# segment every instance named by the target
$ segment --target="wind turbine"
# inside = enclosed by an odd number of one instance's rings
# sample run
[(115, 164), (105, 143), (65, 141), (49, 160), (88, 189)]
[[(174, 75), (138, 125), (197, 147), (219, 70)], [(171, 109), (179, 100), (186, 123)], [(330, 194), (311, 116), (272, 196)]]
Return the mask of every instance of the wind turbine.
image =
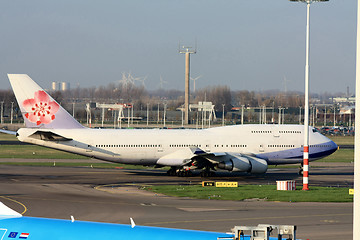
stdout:
[(145, 81), (147, 77), (136, 77), (132, 76), (131, 72), (125, 73), (126, 72), (122, 72), (122, 79), (118, 81), (122, 84), (123, 89), (127, 88), (130, 85), (135, 85), (136, 80), (137, 81), (140, 82), (143, 86), (144, 88), (145, 86)]
[(194, 82), (194, 86), (193, 91), (196, 92), (196, 80), (197, 80), (203, 76), (201, 75), (199, 76), (194, 78), (190, 77), (190, 79)]
[(162, 76), (160, 74), (160, 89), (163, 89), (163, 85), (169, 83), (167, 81), (163, 80)]
[(287, 83), (291, 81), (289, 80), (287, 80), (285, 75), (284, 74), (284, 78), (283, 82), (285, 94), (287, 94)]
[(121, 83), (123, 89), (125, 89), (129, 86), (127, 85), (132, 85), (134, 84), (132, 80), (129, 76), (131, 76), (130, 73), (126, 74), (128, 73), (122, 72), (122, 79), (118, 81)]
[(133, 78), (134, 83), (136, 81), (140, 82), (143, 87), (145, 88), (145, 81), (147, 78), (147, 76), (143, 77), (141, 77)]

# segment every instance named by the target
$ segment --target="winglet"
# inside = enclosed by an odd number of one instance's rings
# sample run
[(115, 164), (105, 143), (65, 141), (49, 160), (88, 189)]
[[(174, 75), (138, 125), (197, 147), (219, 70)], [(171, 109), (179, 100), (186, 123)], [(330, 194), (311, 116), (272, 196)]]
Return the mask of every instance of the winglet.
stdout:
[(133, 219), (131, 218), (130, 217), (131, 226), (133, 229), (136, 225)]
[(13, 210), (5, 205), (1, 202), (0, 203), (0, 217), (12, 218), (13, 217), (21, 217), (23, 216), (19, 213)]

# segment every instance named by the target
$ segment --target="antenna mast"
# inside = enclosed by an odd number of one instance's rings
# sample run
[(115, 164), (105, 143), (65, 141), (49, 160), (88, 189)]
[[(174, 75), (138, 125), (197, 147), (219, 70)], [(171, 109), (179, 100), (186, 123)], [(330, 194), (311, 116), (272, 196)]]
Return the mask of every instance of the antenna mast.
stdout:
[(196, 54), (196, 48), (195, 50), (191, 50), (191, 47), (182, 46), (181, 49), (179, 45), (179, 53), (184, 54), (185, 54), (185, 105), (185, 124), (189, 124), (189, 111), (190, 93), (190, 54)]

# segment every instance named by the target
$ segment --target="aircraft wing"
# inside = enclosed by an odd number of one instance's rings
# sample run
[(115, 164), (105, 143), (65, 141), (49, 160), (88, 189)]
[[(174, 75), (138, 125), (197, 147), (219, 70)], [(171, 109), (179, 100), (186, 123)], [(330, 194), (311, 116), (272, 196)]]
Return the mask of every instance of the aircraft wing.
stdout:
[(191, 147), (179, 150), (166, 155), (162, 157), (157, 161), (157, 165), (170, 166), (184, 166), (188, 164), (194, 160), (196, 157), (199, 161), (200, 158), (204, 160), (204, 161), (208, 161), (209, 156), (210, 157), (217, 157), (226, 156), (226, 152), (207, 152), (199, 148), (194, 146), (195, 147)]
[(0, 133), (11, 134), (12, 135), (16, 135), (17, 132), (16, 131), (12, 131), (1, 129), (0, 128)]
[(65, 137), (64, 137), (60, 135), (50, 131), (44, 131), (38, 130), (28, 137), (31, 137), (42, 140), (49, 141), (70, 141), (73, 139)]
[(177, 151), (173, 152), (162, 157), (157, 161), (157, 165), (170, 166), (183, 166), (191, 162), (192, 160), (195, 156), (205, 154), (205, 152), (198, 148), (195, 148), (191, 147), (189, 148), (181, 149)]
[(157, 161), (157, 165), (169, 166), (174, 167), (181, 167), (200, 168), (208, 167), (213, 169), (218, 168), (231, 171), (244, 172), (258, 173), (262, 173), (266, 172), (267, 168), (267, 161), (263, 159), (257, 157), (252, 154), (246, 154), (223, 152), (206, 152), (199, 148), (195, 147), (191, 147), (189, 148), (185, 148), (169, 154), (162, 157)]

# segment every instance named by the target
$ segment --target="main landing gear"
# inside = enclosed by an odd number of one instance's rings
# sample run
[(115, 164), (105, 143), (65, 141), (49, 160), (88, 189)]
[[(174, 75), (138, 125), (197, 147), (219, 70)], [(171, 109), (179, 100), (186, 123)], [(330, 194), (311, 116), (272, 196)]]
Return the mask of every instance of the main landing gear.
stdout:
[(176, 167), (172, 167), (167, 171), (167, 175), (170, 176), (176, 176), (176, 172), (177, 168)]
[(211, 171), (210, 172), (210, 168), (207, 168), (199, 174), (201, 175), (199, 176), (204, 177), (213, 177), (215, 176), (215, 172)]
[(172, 167), (167, 171), (167, 175), (170, 176), (187, 177), (191, 177), (193, 175), (191, 171), (190, 170), (180, 169), (175, 168), (177, 167)]

